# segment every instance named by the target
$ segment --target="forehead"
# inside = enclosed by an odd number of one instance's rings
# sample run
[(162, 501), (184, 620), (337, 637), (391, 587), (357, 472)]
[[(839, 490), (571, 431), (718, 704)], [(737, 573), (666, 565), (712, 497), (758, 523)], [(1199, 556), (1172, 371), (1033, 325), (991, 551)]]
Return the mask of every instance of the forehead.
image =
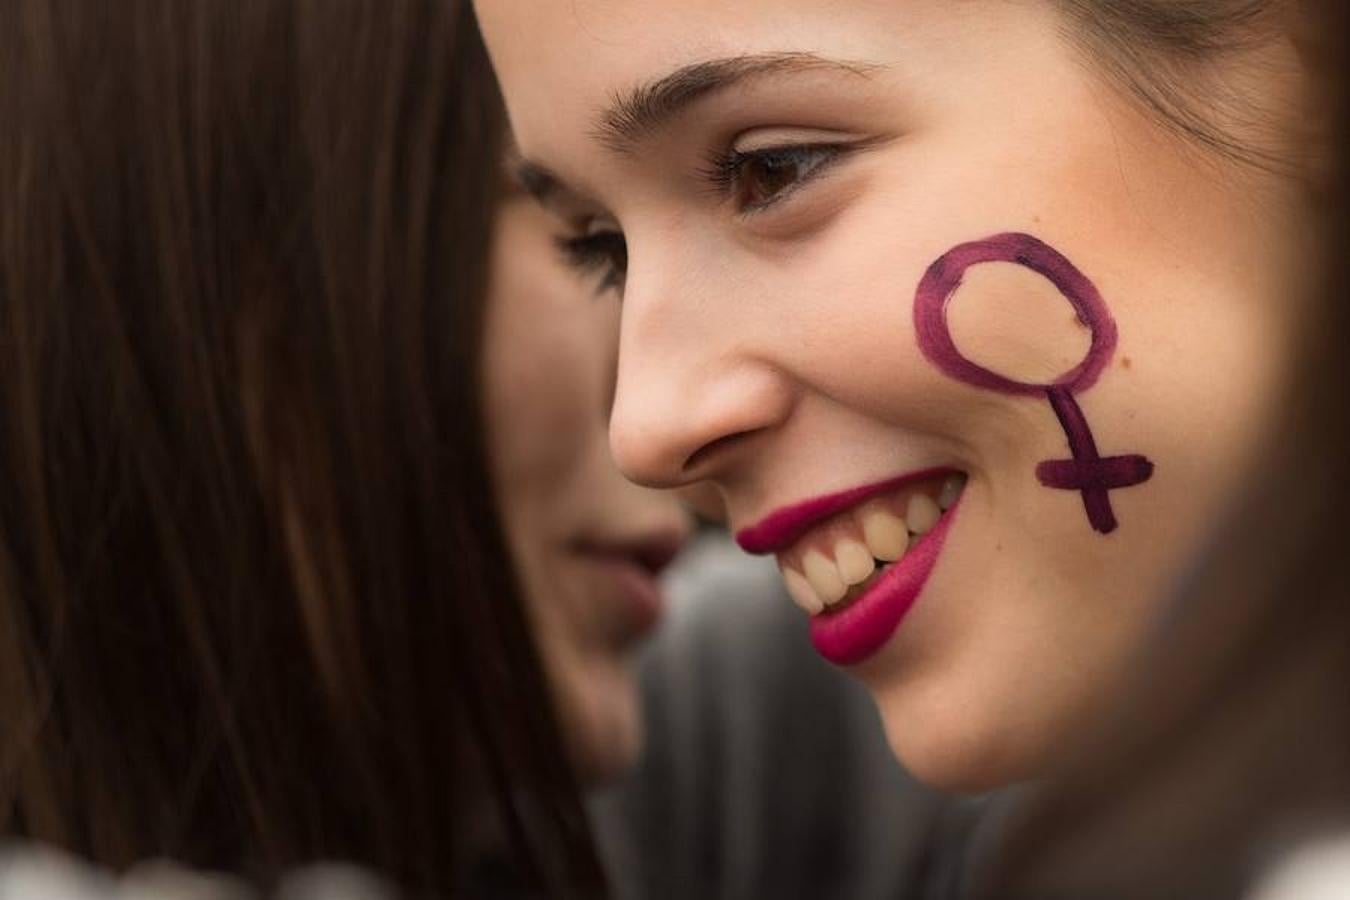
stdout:
[(519, 145), (526, 157), (553, 157), (588, 140), (603, 109), (619, 95), (690, 64), (714, 59), (760, 53), (812, 53), (838, 59), (885, 62), (889, 46), (880, 38), (899, 11), (912, 16), (933, 3), (901, 0), (735, 0), (477, 0), (477, 11), (504, 91)]

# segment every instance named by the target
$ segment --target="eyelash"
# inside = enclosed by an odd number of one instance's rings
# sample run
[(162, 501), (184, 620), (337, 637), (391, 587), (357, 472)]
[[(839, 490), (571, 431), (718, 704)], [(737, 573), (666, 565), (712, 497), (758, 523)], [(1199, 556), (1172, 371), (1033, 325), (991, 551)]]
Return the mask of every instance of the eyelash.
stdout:
[[(737, 212), (742, 215), (755, 215), (782, 201), (813, 180), (852, 150), (851, 146), (836, 144), (800, 144), (764, 148), (752, 151), (731, 150), (711, 156), (703, 175), (719, 194), (732, 197), (742, 187), (743, 167), (751, 162), (777, 166), (814, 158), (815, 162), (805, 173), (762, 202), (740, 204)], [(602, 273), (596, 292), (599, 296), (611, 290), (622, 294), (627, 265), (627, 252), (625, 237), (619, 231), (604, 231), (577, 236), (559, 236), (554, 240), (567, 265), (585, 275)]]
[(562, 235), (555, 238), (555, 242), (566, 264), (583, 275), (602, 274), (596, 290), (597, 296), (613, 290), (621, 294), (626, 273), (627, 261), (626, 241), (622, 234), (616, 231), (603, 231), (577, 236)]
[[(710, 156), (703, 175), (718, 193), (738, 200), (737, 212), (742, 215), (755, 215), (784, 200), (822, 174), (852, 150), (852, 146), (837, 144), (791, 144), (748, 151), (731, 150)], [(782, 168), (793, 163), (800, 164), (806, 161), (815, 161), (807, 171), (762, 202), (750, 202), (738, 197), (736, 193), (744, 188), (745, 166), (755, 163)]]

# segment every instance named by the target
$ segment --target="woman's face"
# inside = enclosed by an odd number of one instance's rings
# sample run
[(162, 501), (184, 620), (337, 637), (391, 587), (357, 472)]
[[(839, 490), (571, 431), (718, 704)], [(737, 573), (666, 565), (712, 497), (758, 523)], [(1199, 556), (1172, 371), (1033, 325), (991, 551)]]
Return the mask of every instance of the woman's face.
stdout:
[(657, 624), (663, 603), (654, 576), (669, 562), (687, 533), (686, 519), (670, 496), (634, 486), (619, 474), (607, 449), (606, 428), (612, 394), (618, 327), (617, 307), (594, 298), (594, 290), (567, 268), (555, 245), (558, 224), (522, 193), (504, 202), (496, 221), (486, 343), (486, 399), (494, 473), (506, 529), (573, 760), (582, 778), (590, 782), (615, 775), (633, 761), (641, 745), (641, 719), (631, 657), (638, 643)]
[[(501, 78), (532, 190), (570, 227), (578, 262), (615, 267), (603, 277), (623, 315), (610, 444), (623, 471), (648, 486), (715, 483), (742, 546), (777, 555), (790, 593), (810, 614), (817, 649), (855, 672), (876, 695), (893, 749), (916, 775), (936, 784), (977, 789), (1041, 773), (1111, 685), (1170, 585), (1203, 543), (1259, 436), (1281, 381), (1302, 222), (1296, 185), (1188, 146), (1097, 73), (1050, 4), (911, 0), (686, 2), (479, 0), (479, 16)], [(1277, 44), (1262, 52), (1262, 77), (1228, 84), (1273, 110), (1293, 109), (1293, 55)]]

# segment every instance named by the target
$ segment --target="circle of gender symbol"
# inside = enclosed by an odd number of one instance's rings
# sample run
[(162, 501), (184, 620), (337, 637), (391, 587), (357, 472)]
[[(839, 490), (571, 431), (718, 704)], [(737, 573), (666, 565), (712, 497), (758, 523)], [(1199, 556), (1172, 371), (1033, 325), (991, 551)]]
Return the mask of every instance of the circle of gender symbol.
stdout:
[[(1117, 336), (1116, 326), (1095, 286), (1067, 258), (1045, 243), (1027, 234), (1008, 233), (954, 247), (929, 266), (916, 291), (914, 309), (916, 336), (923, 354), (946, 375), (977, 387), (1012, 395), (1045, 395), (1066, 435), (1072, 458), (1043, 461), (1035, 469), (1039, 482), (1050, 488), (1080, 491), (1090, 525), (1101, 534), (1111, 533), (1118, 526), (1109, 498), (1110, 492), (1146, 482), (1153, 475), (1153, 462), (1138, 454), (1101, 458), (1092, 432), (1074, 396), (1094, 385), (1115, 351)], [(1091, 341), (1087, 354), (1078, 365), (1048, 384), (1025, 383), (1002, 376), (969, 360), (955, 346), (947, 320), (947, 308), (968, 267), (989, 262), (1013, 263), (1030, 269), (1049, 280), (1074, 308), (1080, 321), (1091, 330)]]

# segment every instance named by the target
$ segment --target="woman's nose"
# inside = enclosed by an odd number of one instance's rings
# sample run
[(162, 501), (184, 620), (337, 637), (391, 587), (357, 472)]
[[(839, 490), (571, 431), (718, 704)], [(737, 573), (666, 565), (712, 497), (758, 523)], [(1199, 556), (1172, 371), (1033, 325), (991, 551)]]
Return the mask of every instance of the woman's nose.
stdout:
[(625, 304), (616, 390), (609, 431), (611, 450), (620, 469), (632, 481), (648, 486), (670, 488), (719, 477), (736, 465), (746, 465), (755, 445), (789, 418), (793, 404), (792, 381), (768, 362), (753, 355), (732, 331), (693, 333), (673, 321), (664, 321), (635, 304)]

